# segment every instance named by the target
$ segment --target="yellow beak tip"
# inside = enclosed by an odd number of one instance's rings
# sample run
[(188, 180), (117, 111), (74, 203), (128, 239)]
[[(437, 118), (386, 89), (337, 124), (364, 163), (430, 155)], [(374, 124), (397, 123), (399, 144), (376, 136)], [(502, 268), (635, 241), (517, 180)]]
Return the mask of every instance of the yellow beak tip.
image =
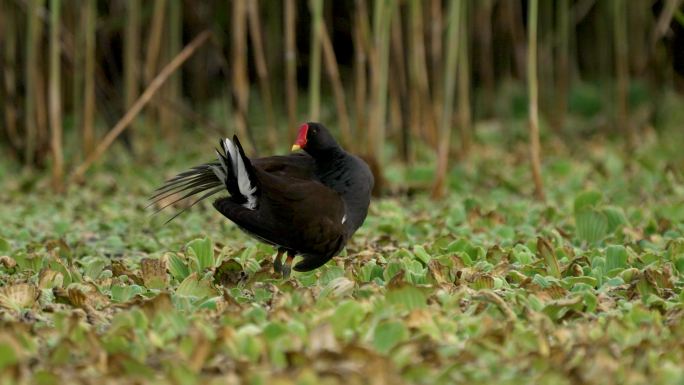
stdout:
[(291, 151), (293, 151), (293, 152), (301, 149), (300, 145), (296, 144), (295, 144), (291, 147)]

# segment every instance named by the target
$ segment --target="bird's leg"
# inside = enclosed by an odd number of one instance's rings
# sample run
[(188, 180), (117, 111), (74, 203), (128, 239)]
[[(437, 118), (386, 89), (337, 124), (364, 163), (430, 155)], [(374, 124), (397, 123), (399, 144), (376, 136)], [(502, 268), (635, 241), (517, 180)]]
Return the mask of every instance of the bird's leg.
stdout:
[(282, 273), (283, 269), (282, 260), (282, 255), (285, 251), (284, 249), (280, 248), (277, 250), (277, 254), (274, 260), (274, 272), (277, 273)]
[(291, 267), (295, 254), (291, 252), (288, 251), (286, 261), (284, 265), (282, 267), (282, 275), (284, 279), (285, 279), (289, 278), (291, 271)]

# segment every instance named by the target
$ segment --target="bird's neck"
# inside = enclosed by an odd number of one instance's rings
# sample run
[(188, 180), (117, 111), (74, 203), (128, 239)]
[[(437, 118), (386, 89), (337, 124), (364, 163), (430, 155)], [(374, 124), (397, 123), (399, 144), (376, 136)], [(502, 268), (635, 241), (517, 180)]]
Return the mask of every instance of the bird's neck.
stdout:
[(328, 156), (316, 161), (316, 176), (322, 183), (336, 191), (344, 201), (346, 206), (346, 216), (345, 225), (351, 235), (363, 222), (366, 216), (369, 203), (369, 191), (363, 187), (363, 181), (359, 181), (359, 176), (354, 173), (356, 169), (353, 157), (340, 148), (333, 156)]
[(343, 162), (346, 158), (347, 154), (341, 147), (337, 146), (336, 147), (328, 148), (321, 150), (316, 151), (310, 154), (314, 159), (318, 167), (321, 168), (333, 167), (339, 163)]
[(326, 152), (315, 157), (314, 158), (316, 166), (316, 171), (317, 177), (325, 183), (328, 182), (332, 183), (334, 179), (338, 179), (349, 170), (345, 167), (348, 160), (349, 156), (345, 151), (338, 147), (339, 148), (326, 150)]

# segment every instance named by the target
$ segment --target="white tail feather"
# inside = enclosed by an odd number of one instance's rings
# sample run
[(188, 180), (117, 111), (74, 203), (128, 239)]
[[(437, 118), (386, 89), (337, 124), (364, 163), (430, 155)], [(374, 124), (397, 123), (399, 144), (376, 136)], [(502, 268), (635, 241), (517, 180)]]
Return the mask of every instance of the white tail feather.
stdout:
[(211, 169), (218, 179), (225, 185), (226, 181), (226, 175), (222, 168), (217, 166), (212, 166), (214, 165), (210, 166)]
[(226, 138), (224, 140), (224, 148), (228, 154), (230, 159), (231, 159), (233, 168), (235, 171), (237, 168), (237, 163), (238, 153), (237, 149), (230, 139)]
[(215, 166), (210, 166), (212, 170), (216, 176), (224, 185), (226, 184), (227, 172), (227, 167), (223, 158), (218, 151), (216, 151), (217, 157), (218, 159), (221, 164), (221, 167)]
[[(224, 150), (232, 163), (232, 168), (235, 173), (237, 179), (237, 183), (241, 196), (242, 194), (248, 201), (242, 205), (249, 209), (254, 209), (257, 203), (255, 194), (256, 188), (251, 181), (243, 160), (238, 149), (230, 139), (226, 138), (223, 143)], [(216, 176), (225, 184), (228, 173), (228, 169), (222, 156), (217, 153), (220, 162), (223, 170), (212, 168)]]

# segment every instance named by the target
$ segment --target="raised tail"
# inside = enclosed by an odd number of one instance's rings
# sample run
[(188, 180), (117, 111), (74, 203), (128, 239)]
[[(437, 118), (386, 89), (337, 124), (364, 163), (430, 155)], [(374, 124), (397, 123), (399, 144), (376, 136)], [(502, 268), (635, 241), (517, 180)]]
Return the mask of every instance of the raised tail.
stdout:
[(222, 151), (216, 150), (218, 161), (198, 165), (166, 181), (162, 186), (158, 188), (150, 198), (150, 206), (156, 204), (161, 206), (154, 212), (156, 213), (180, 201), (195, 195), (202, 194), (198, 199), (172, 216), (167, 222), (172, 220), (189, 208), (203, 200), (225, 189), (230, 193), (231, 199), (249, 209), (255, 209), (257, 202), (258, 186), (252, 164), (246, 156), (236, 136), (232, 140), (226, 139), (220, 140), (220, 147)]
[(240, 204), (249, 209), (254, 209), (257, 205), (258, 184), (255, 175), (254, 169), (250, 161), (246, 156), (242, 147), (236, 136), (233, 136), (233, 141), (227, 138), (221, 141), (223, 153), (216, 151), (221, 166), (211, 167), (217, 177), (224, 184), (231, 195), (233, 201)]

